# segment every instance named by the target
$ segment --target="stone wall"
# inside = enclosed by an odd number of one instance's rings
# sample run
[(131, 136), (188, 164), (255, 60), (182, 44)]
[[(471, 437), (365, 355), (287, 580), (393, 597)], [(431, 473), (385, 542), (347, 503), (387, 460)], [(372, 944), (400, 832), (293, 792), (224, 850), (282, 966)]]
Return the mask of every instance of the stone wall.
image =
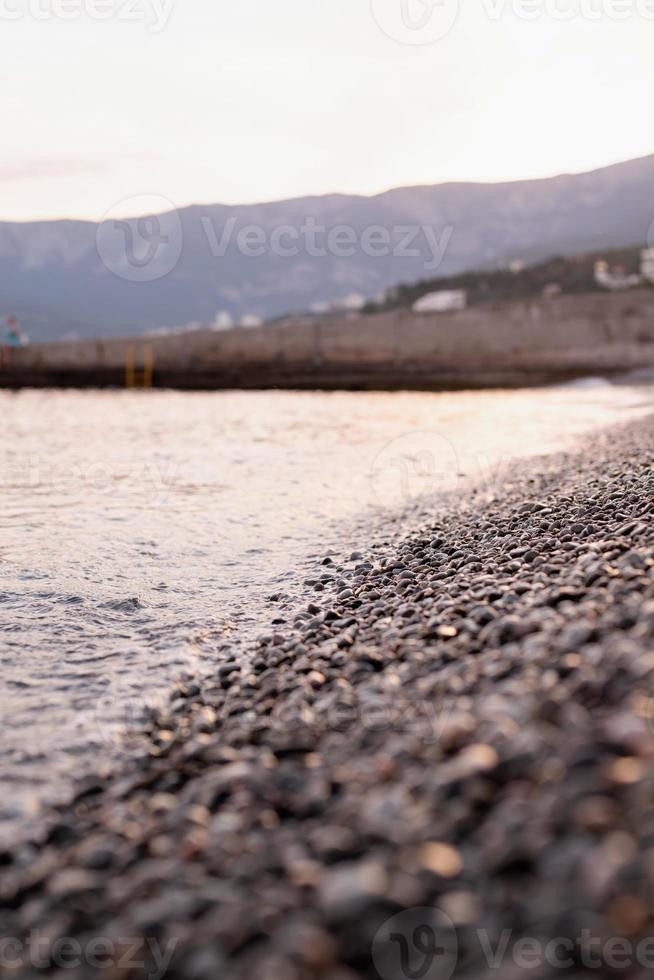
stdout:
[(0, 385), (124, 384), (130, 359), (138, 371), (145, 363), (148, 349), (152, 357), (154, 384), (193, 388), (266, 387), (430, 388), (529, 384), (593, 373), (611, 373), (654, 365), (654, 290), (641, 290), (626, 294), (599, 294), (482, 305), (458, 313), (422, 314), (403, 312), (341, 318), (296, 318), (265, 327), (218, 332), (202, 331), (169, 336), (115, 340), (84, 340), (37, 345), (15, 352), (10, 365), (0, 370)]

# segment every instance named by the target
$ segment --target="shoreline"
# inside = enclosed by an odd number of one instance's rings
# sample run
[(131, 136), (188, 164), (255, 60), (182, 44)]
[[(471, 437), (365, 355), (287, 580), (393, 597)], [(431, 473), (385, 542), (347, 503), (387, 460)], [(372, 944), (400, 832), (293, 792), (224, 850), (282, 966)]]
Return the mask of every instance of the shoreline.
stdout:
[[(586, 437), (579, 450), (521, 464), (509, 485), (492, 493), (477, 489), (422, 505), (373, 532), (365, 548), (341, 564), (325, 558), (308, 580), (311, 598), (288, 625), (278, 625), (201, 684), (191, 681), (173, 691), (167, 709), (152, 714), (146, 751), (110, 778), (85, 780), (72, 802), (44, 816), (42, 841), (0, 854), (0, 924), (4, 936), (24, 941), (30, 930), (87, 943), (104, 936), (118, 948), (127, 936), (151, 940), (172, 953), (165, 976), (349, 980), (367, 976), (401, 980), (383, 924), (400, 915), (394, 928), (409, 939), (427, 908), (437, 907), (444, 948), (459, 950), (451, 975), (465, 978), (492, 975), (474, 935), (484, 929), (496, 950), (502, 929), (575, 941), (585, 927), (606, 938), (651, 935), (649, 789), (654, 773), (654, 637), (653, 416)], [(502, 965), (501, 977), (535, 976), (513, 958)], [(86, 963), (62, 976), (94, 976)], [(275, 618), (293, 618), (282, 597)], [(34, 975), (29, 961), (15, 976)]]
[(67, 369), (27, 370), (20, 369), (0, 377), (0, 390), (15, 392), (32, 389), (75, 390), (170, 390), (182, 392), (228, 392), (233, 391), (256, 392), (282, 391), (293, 392), (389, 392), (449, 393), (462, 391), (515, 390), (526, 388), (540, 388), (577, 382), (596, 375), (611, 383), (620, 383), (626, 372), (624, 366), (614, 369), (602, 365), (595, 367), (590, 360), (571, 368), (551, 368), (528, 370), (464, 371), (444, 370), (421, 370), (414, 366), (401, 370), (353, 369), (347, 368), (290, 370), (278, 365), (254, 366), (246, 370), (226, 369), (218, 374), (210, 371), (190, 373), (170, 368), (159, 370), (148, 385), (126, 384), (124, 368), (104, 369), (97, 368), (76, 370)]

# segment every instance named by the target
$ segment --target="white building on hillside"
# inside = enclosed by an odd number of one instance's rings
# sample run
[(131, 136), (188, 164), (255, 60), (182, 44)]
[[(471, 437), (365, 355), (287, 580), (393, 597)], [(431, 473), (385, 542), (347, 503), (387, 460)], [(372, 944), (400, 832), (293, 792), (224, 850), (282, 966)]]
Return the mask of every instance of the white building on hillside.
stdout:
[(230, 329), (234, 327), (234, 320), (231, 314), (225, 310), (221, 310), (216, 315), (214, 320), (209, 329), (213, 331), (221, 331)]
[(623, 270), (619, 268), (610, 268), (606, 261), (598, 261), (595, 265), (595, 280), (598, 285), (611, 291), (619, 291), (632, 288), (641, 284), (642, 280), (641, 276), (637, 274), (625, 274)]
[(654, 285), (654, 247), (652, 247), (642, 251), (641, 256), (641, 273), (644, 279), (645, 279)]
[(263, 326), (264, 322), (262, 318), (256, 315), (250, 314), (246, 314), (241, 317), (240, 324), (241, 328), (257, 328)]
[(442, 290), (429, 293), (421, 297), (414, 303), (412, 308), (414, 313), (440, 313), (464, 310), (467, 306), (467, 294), (465, 290)]

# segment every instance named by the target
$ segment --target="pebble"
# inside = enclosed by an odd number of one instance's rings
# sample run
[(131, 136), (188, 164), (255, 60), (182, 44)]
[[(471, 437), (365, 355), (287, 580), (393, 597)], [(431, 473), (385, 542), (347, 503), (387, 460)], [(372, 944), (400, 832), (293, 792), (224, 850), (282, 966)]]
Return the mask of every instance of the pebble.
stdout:
[(457, 877), (463, 869), (463, 861), (459, 852), (449, 844), (432, 842), (424, 845), (421, 849), (420, 854), (421, 865), (438, 876), (448, 879)]

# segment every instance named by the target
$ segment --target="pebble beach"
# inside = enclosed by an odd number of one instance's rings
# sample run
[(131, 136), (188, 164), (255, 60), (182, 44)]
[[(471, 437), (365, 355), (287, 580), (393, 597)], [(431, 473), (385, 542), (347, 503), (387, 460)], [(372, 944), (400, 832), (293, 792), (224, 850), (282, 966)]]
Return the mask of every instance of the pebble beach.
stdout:
[(180, 680), (163, 708), (154, 709), (132, 752), (112, 769), (79, 782), (70, 801), (45, 811), (36, 838), (0, 854), (0, 972), (13, 977), (103, 978), (162, 977), (183, 980), (380, 980), (648, 976), (654, 967), (654, 675), (654, 415), (585, 437), (578, 450), (520, 463), (503, 488), (444, 495), (396, 520), (370, 526), (347, 554), (326, 554), (306, 578), (301, 601), (282, 593), (267, 596), (271, 627), (249, 647), (238, 646), (211, 674)]

